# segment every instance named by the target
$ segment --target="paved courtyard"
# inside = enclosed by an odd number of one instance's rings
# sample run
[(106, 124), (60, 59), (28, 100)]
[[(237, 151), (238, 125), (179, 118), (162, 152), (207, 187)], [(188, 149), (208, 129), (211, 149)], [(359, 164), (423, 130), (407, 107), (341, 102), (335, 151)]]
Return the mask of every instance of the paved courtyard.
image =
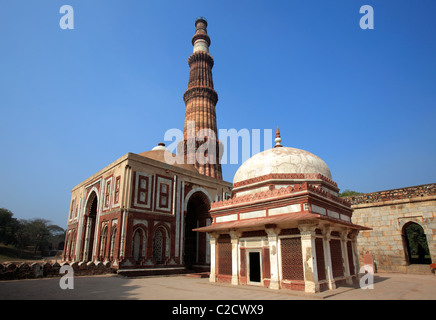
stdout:
[(83, 277), (74, 277), (74, 289), (60, 289), (60, 278), (7, 281), (0, 281), (0, 300), (23, 300), (34, 299), (65, 300), (69, 299), (80, 300), (106, 299), (117, 300), (135, 299), (146, 300), (286, 300), (319, 299), (333, 300), (337, 299), (346, 300), (377, 300), (381, 299), (396, 300), (410, 300), (415, 299), (436, 300), (436, 275), (393, 274), (383, 273), (375, 275), (374, 289), (363, 290), (359, 288), (344, 287), (314, 295), (285, 290), (278, 291), (252, 286), (235, 286), (224, 284), (211, 284), (207, 278), (195, 278), (181, 275), (175, 276), (132, 278), (125, 278), (114, 275)]

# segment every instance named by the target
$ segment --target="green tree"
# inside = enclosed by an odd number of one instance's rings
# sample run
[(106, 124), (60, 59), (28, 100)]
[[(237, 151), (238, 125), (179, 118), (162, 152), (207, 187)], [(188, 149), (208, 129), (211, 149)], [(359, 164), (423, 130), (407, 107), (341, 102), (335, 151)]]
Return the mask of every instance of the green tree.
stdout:
[(413, 223), (406, 227), (406, 234), (408, 241), (410, 249), (414, 255), (415, 254), (417, 253), (420, 245), (425, 251), (427, 255), (429, 251), (427, 240), (423, 228), (417, 224)]
[[(50, 236), (48, 240), (52, 243), (55, 243), (59, 245), (59, 243), (63, 242), (65, 239), (66, 231), (62, 228), (57, 225), (49, 225), (48, 227), (50, 232)], [(62, 248), (63, 250), (63, 245)]]
[(29, 222), (26, 220), (23, 219), (19, 220), (19, 226), (15, 234), (15, 245), (20, 251), (20, 257), (22, 256), (23, 252), (23, 251), (26, 247), (31, 245), (31, 240), (30, 235), (28, 231), (28, 226)]
[(6, 245), (11, 244), (16, 244), (16, 236), (15, 238), (16, 233), (19, 228), (19, 223), (17, 219), (13, 218), (13, 213), (7, 209), (3, 208), (0, 208), (0, 242)]
[(57, 237), (64, 234), (64, 230), (60, 227), (56, 225), (51, 224), (49, 220), (42, 219), (38, 218), (39, 219), (33, 219), (29, 221), (26, 225), (27, 234), (29, 235), (31, 244), (34, 246), (34, 254), (38, 250), (42, 250), (46, 247), (49, 247), (52, 241)]
[(344, 192), (339, 193), (339, 197), (345, 197), (354, 195), (358, 195), (362, 193), (360, 192), (354, 191), (347, 189), (343, 191)]
[(20, 250), (20, 254), (22, 257), (23, 250), (29, 246), (34, 246), (34, 255), (37, 250), (42, 250), (47, 247), (50, 247), (52, 243), (58, 243), (63, 241), (65, 237), (65, 230), (59, 226), (51, 224), (49, 220), (38, 218), (29, 220), (13, 218), (13, 213), (9, 210), (4, 208), (0, 208), (0, 242), (7, 245), (10, 244), (15, 245), (16, 248)]
[(50, 231), (48, 227), (49, 221), (44, 219), (31, 219), (27, 225), (27, 231), (30, 237), (31, 243), (34, 247), (34, 254), (36, 254), (36, 251), (47, 245), (48, 245), (48, 239), (50, 235)]

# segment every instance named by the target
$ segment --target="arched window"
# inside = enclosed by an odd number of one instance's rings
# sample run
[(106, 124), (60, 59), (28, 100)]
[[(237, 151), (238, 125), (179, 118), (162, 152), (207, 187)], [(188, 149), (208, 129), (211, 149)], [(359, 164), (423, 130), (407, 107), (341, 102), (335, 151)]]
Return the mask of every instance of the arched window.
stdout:
[(146, 240), (145, 231), (141, 228), (137, 228), (133, 236), (133, 253), (132, 251), (134, 261), (137, 265), (141, 263), (141, 260), (145, 257), (146, 247)]
[(71, 235), (69, 249), (69, 260), (72, 260), (74, 258), (75, 252), (75, 247), (76, 235), (76, 231), (74, 230)]
[(70, 232), (68, 232), (66, 238), (66, 242), (65, 240), (66, 245), (64, 253), (64, 260), (69, 261), (70, 259), (70, 239), (71, 237)]
[(169, 236), (167, 230), (163, 227), (159, 227), (155, 232), (153, 239), (153, 258), (155, 262), (155, 263), (160, 264), (165, 263), (166, 260), (169, 256)]
[(402, 233), (405, 249), (406, 259), (409, 264), (431, 264), (431, 258), (426, 236), (422, 227), (418, 223), (410, 222), (404, 225)]
[(101, 235), (100, 244), (100, 249), (99, 256), (100, 260), (103, 260), (105, 257), (106, 252), (107, 234), (108, 228), (107, 223), (103, 228)]
[(110, 258), (111, 262), (113, 260), (114, 252), (115, 242), (116, 238), (116, 234), (117, 228), (113, 228), (110, 242), (110, 246), (109, 250), (110, 254)]
[(153, 257), (156, 262), (157, 263), (161, 263), (163, 259), (162, 258), (163, 250), (163, 246), (164, 238), (161, 229), (158, 229), (155, 233), (153, 241)]

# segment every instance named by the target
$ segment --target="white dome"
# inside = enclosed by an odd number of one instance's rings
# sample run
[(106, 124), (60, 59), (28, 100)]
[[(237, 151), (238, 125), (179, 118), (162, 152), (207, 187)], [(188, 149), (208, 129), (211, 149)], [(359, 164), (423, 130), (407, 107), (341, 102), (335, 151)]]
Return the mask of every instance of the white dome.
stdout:
[(152, 150), (152, 151), (161, 150), (165, 151), (169, 151), (165, 146), (165, 144), (163, 143), (159, 143), (158, 146), (154, 147)]
[(233, 184), (265, 175), (274, 174), (310, 173), (318, 173), (323, 175), (331, 180), (332, 178), (329, 168), (324, 161), (315, 155), (304, 150), (288, 147), (279, 147), (266, 150), (255, 155), (242, 164), (236, 173), (233, 180)]

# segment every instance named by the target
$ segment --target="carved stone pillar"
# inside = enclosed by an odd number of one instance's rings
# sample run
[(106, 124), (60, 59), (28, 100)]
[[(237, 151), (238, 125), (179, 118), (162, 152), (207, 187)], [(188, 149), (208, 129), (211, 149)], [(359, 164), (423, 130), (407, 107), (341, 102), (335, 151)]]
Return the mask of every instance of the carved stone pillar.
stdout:
[(231, 284), (234, 285), (238, 285), (239, 283), (239, 239), (242, 233), (240, 232), (234, 231), (230, 231), (231, 242), (232, 246), (232, 275)]
[(270, 262), (270, 284), (269, 289), (280, 289), (279, 269), (278, 252), (278, 236), (280, 232), (280, 228), (271, 227), (273, 228), (266, 228), (265, 230), (268, 236), (269, 250), (270, 258), (269, 256)]
[(359, 259), (357, 247), (357, 237), (359, 233), (359, 230), (352, 230), (349, 235), (350, 235), (350, 237), (351, 243), (353, 256), (354, 270), (355, 268), (354, 273), (356, 277), (356, 279), (359, 279), (360, 277), (359, 271), (360, 271)]
[(305, 286), (305, 292), (314, 293), (319, 291), (318, 272), (317, 270), (315, 242), (315, 231), (316, 225), (299, 225), (300, 232), (301, 238), (301, 243), (303, 263), (304, 276)]
[(209, 281), (212, 282), (216, 282), (216, 243), (219, 236), (219, 234), (213, 233), (209, 233), (210, 247), (210, 274)]
[(331, 232), (331, 228), (326, 226), (323, 230), (323, 243), (324, 257), (326, 268), (326, 277), (328, 285), (329, 290), (337, 289), (336, 288), (335, 282), (333, 276), (333, 272), (330, 247)]
[(348, 257), (347, 242), (348, 238), (347, 238), (349, 230), (345, 229), (340, 232), (341, 251), (342, 251), (343, 262), (344, 274), (346, 281), (347, 284), (351, 284), (353, 283), (352, 278), (350, 274), (350, 270)]

